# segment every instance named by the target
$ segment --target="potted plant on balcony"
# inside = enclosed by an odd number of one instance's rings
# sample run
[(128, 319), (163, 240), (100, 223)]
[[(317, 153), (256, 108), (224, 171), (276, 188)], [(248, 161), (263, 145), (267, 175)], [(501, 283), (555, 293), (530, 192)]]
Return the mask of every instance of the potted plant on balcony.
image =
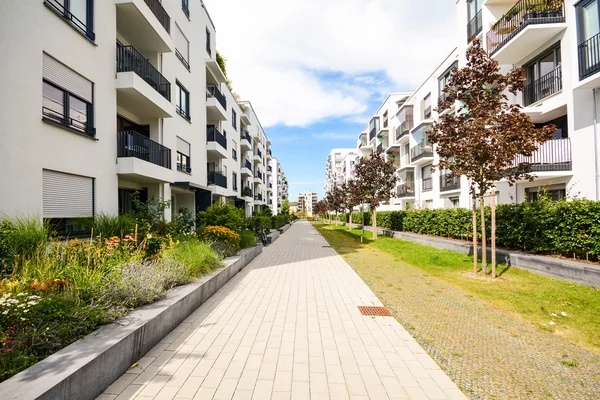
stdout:
[(248, 187), (244, 187), (242, 190), (242, 197), (252, 197), (252, 190)]

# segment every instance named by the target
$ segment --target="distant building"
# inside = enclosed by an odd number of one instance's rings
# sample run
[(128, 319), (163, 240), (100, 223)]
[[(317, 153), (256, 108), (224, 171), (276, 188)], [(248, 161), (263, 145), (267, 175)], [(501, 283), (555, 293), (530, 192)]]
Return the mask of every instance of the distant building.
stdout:
[(309, 217), (313, 217), (313, 209), (318, 201), (318, 193), (314, 192), (305, 191), (300, 193), (298, 197), (298, 211), (304, 214)]

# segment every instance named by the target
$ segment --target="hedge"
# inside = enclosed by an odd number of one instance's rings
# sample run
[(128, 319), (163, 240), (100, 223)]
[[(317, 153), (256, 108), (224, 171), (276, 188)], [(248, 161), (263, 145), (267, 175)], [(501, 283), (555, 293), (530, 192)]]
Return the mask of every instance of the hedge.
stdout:
[[(585, 259), (598, 260), (600, 255), (600, 202), (578, 199), (570, 201), (558, 201), (542, 200), (534, 202), (527, 202), (517, 205), (498, 205), (496, 213), (496, 243), (500, 247), (537, 254), (552, 254)], [(377, 211), (377, 226), (386, 229), (466, 240), (472, 239), (472, 215), (470, 209), (433, 209), (398, 211)], [(487, 236), (489, 241), (491, 224), (491, 209), (487, 206), (485, 213)], [(360, 224), (362, 220), (361, 212), (353, 212), (353, 224)], [(371, 225), (371, 212), (365, 212), (365, 225)], [(348, 213), (339, 215), (340, 221), (348, 222)], [(478, 231), (480, 226), (480, 215), (478, 211)]]

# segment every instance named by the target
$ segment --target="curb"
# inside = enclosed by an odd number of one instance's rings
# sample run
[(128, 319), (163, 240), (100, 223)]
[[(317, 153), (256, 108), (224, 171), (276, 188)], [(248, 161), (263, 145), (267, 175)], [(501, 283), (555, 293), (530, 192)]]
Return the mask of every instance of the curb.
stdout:
[(224, 260), (223, 267), (206, 276), (201, 277), (199, 281), (170, 289), (166, 298), (131, 311), (125, 316), (101, 328), (23, 371), (0, 384), (0, 399), (6, 400), (53, 399), (93, 399), (100, 394), (184, 320), (257, 256), (262, 252), (262, 245), (256, 245)]

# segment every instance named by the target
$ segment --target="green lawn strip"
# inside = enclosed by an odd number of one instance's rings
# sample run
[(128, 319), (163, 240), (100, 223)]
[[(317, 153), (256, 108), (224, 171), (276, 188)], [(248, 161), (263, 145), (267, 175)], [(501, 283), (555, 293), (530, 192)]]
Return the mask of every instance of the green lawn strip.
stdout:
[[(540, 329), (547, 330), (600, 354), (600, 290), (562, 281), (515, 268), (498, 267), (502, 274), (498, 279), (485, 278), (481, 272), (475, 276), (472, 272), (474, 258), (463, 254), (446, 250), (442, 250), (414, 243), (380, 236), (377, 241), (369, 240), (372, 236), (371, 232), (365, 231), (366, 240), (363, 245), (392, 255), (399, 261), (398, 268), (404, 263), (414, 266), (463, 290), (469, 294), (483, 300), (499, 309), (513, 313), (537, 325)], [(355, 250), (362, 230), (355, 229), (350, 232), (347, 227), (340, 226), (316, 225), (319, 231), (341, 255), (348, 254)]]

